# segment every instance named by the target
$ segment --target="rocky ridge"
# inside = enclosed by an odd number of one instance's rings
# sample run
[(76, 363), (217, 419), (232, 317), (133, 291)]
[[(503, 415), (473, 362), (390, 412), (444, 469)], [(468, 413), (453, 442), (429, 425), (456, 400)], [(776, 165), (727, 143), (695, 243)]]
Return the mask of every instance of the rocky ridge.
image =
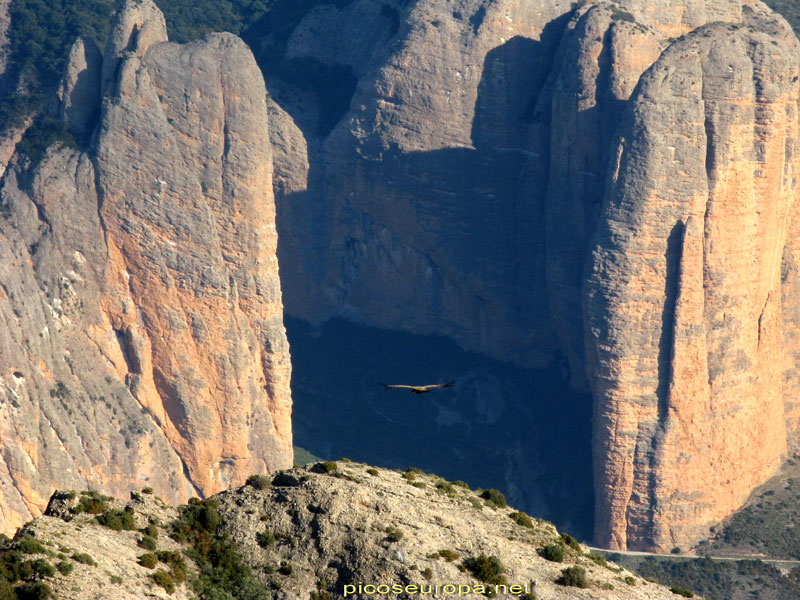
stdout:
[(241, 483), (248, 472), (273, 470), (291, 465), (290, 368), (278, 276), (270, 152), (263, 79), (248, 48), (236, 37), (223, 33), (184, 47), (168, 42), (163, 17), (150, 0), (131, 0), (117, 13), (104, 54), (83, 40), (74, 46), (59, 95), (61, 116), (77, 137), (91, 140), (88, 149), (52, 146), (38, 165), (18, 154), (13, 157), (0, 187), (0, 422), (2, 474), (0, 478), (0, 524), (8, 532), (42, 511), (54, 488), (94, 487), (118, 495), (147, 484), (173, 503)]
[[(584, 548), (567, 546), (551, 524), (534, 519), (527, 522), (511, 508), (493, 505), (475, 492), (431, 475), (375, 469), (365, 465), (341, 461), (292, 469), (270, 478), (253, 476), (245, 487), (224, 491), (206, 502), (221, 519), (209, 518), (203, 523), (213, 522), (217, 537), (226, 536), (265, 587), (258, 597), (280, 599), (349, 597), (363, 599), (375, 596), (364, 591), (366, 585), (441, 586), (433, 597), (444, 597), (443, 585), (488, 585), (470, 573), (470, 559), (482, 556), (497, 558), (507, 585), (527, 586), (532, 598), (674, 599), (670, 590), (644, 580), (612, 564), (588, 558)], [(29, 536), (44, 545), (44, 550), (69, 556), (89, 554), (96, 566), (75, 562), (73, 572), (46, 579), (58, 599), (167, 597), (192, 598), (191, 583), (197, 572), (194, 562), (186, 557), (187, 584), (180, 584), (170, 596), (152, 580), (153, 569), (141, 565), (143, 529), (149, 525), (159, 551), (186, 548), (168, 535), (176, 530), (170, 526), (184, 509), (167, 506), (149, 494), (134, 494), (131, 502), (107, 502), (107, 510), (131, 511), (136, 524), (132, 531), (114, 531), (97, 523), (94, 515), (73, 511), (86, 495), (58, 493), (46, 513), (18, 532), (17, 539)], [(564, 568), (580, 567), (586, 571), (589, 587), (581, 588), (556, 584)], [(538, 554), (548, 543), (560, 547), (565, 554), (563, 562), (547, 560)], [(385, 597), (415, 597), (418, 592), (381, 594)], [(516, 598), (521, 595), (501, 592), (496, 597)], [(485, 594), (466, 593), (460, 597), (483, 598)]]

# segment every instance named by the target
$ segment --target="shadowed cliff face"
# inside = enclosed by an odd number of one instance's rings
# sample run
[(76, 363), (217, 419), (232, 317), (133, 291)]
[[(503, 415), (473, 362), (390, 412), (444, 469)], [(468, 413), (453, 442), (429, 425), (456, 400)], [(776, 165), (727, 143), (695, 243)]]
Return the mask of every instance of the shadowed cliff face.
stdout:
[(0, 189), (1, 282), (0, 295), (0, 461), (0, 521), (7, 532), (42, 510), (52, 489), (93, 486), (118, 495), (147, 484), (164, 497), (180, 500), (195, 494), (208, 494), (240, 482), (249, 474), (291, 466), (290, 369), (278, 278), (266, 107), (262, 77), (247, 47), (232, 35), (216, 35), (183, 47), (167, 42), (163, 17), (149, 0), (128, 2), (116, 17), (104, 56), (81, 42), (75, 46), (60, 95), (61, 115), (76, 134), (96, 133), (87, 152), (53, 148), (37, 166), (20, 157), (13, 158)]
[[(260, 61), (275, 102), (276, 195), (287, 312), (316, 324), (337, 315), (371, 326), (450, 337), (463, 347), (526, 367), (543, 368), (559, 354), (567, 357), (573, 388), (593, 391), (597, 537), (602, 545), (668, 548), (697, 538), (708, 525), (731, 511), (773, 469), (797, 429), (797, 329), (795, 244), (785, 231), (792, 225), (795, 117), (792, 110), (796, 48), (793, 36), (761, 3), (736, 1), (651, 3), (633, 0), (607, 5), (473, 0), (370, 3), (355, 0), (316, 8), (288, 34), (263, 36)], [(279, 66), (304, 57), (357, 77), (348, 106), (332, 129), (319, 127), (324, 110), (318, 94), (296, 88)], [(747, 457), (747, 447), (761, 435), (770, 441)], [(360, 15), (359, 30), (347, 29)]]
[[(593, 513), (591, 447), (590, 394), (571, 391), (562, 363), (545, 370), (526, 369), (461, 350), (453, 341), (439, 336), (422, 336), (367, 327), (335, 318), (319, 327), (287, 317), (286, 326), (293, 354), (293, 428), (296, 444), (330, 460), (343, 457), (393, 468), (416, 467), (476, 486), (499, 489), (522, 510), (550, 520), (583, 540), (591, 537)], [(385, 390), (379, 382), (454, 382), (453, 386), (418, 396), (402, 390)]]

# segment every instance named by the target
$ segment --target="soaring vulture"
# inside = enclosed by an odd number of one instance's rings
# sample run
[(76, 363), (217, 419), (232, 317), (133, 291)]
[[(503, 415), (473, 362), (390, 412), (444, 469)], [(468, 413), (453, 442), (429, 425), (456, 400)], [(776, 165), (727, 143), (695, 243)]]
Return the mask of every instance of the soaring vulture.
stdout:
[(455, 382), (451, 381), (443, 384), (434, 384), (421, 386), (403, 385), (392, 385), (381, 383), (386, 389), (406, 389), (410, 390), (415, 394), (421, 394), (429, 392), (433, 389), (440, 388), (445, 388), (450, 386)]

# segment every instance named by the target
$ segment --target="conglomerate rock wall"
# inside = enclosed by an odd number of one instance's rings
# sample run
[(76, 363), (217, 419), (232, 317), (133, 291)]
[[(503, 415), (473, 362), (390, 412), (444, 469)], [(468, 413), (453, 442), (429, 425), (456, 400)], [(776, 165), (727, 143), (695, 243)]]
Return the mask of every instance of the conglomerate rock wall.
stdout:
[(37, 166), (18, 154), (11, 161), (0, 188), (0, 503), (0, 529), (8, 532), (44, 509), (52, 489), (92, 486), (117, 495), (145, 486), (174, 501), (209, 494), (242, 482), (251, 473), (272, 471), (292, 465), (290, 368), (277, 267), (271, 163), (264, 81), (248, 47), (229, 33), (184, 46), (168, 43), (163, 16), (149, 0), (131, 0), (118, 13), (104, 54), (81, 40), (74, 47), (59, 96), (62, 116), (74, 133), (94, 135), (87, 151), (53, 146)]
[(594, 394), (594, 440), (597, 543), (607, 546), (667, 549), (688, 545), (735, 508), (798, 442), (800, 339), (796, 188), (798, 47), (785, 22), (756, 0), (572, 2), (565, 0), (345, 0), (316, 4), (295, 23), (291, 5), (277, 2), (254, 45), (269, 91), (247, 47), (230, 35), (216, 35), (183, 47), (168, 43), (162, 16), (149, 0), (130, 0), (119, 13), (104, 54), (87, 42), (75, 44), (59, 95), (59, 115), (80, 138), (92, 140), (87, 151), (53, 147), (38, 166), (13, 156), (0, 186), (0, 282), (1, 455), (0, 504), (9, 527), (40, 510), (53, 487), (97, 486), (112, 492), (146, 481), (173, 500), (222, 488), (255, 471), (287, 467), (291, 457), (288, 349), (283, 328), (276, 245), (288, 313), (316, 324), (338, 315), (370, 326), (451, 337), (463, 347), (526, 367), (541, 367), (564, 355), (574, 387)]
[[(351, 1), (316, 7), (281, 44), (265, 36), (260, 57), (270, 91), (282, 111), (272, 140), (279, 163), (276, 189), (287, 312), (315, 323), (336, 315), (379, 327), (450, 336), (464, 347), (528, 367), (544, 366), (560, 354), (567, 359), (573, 386), (594, 393), (594, 446), (597, 543), (607, 546), (668, 549), (689, 544), (741, 504), (753, 487), (768, 477), (789, 448), (797, 447), (800, 350), (796, 237), (797, 42), (784, 20), (756, 0), (583, 2), (486, 0), (386, 2)], [(333, 117), (323, 97), (293, 86), (280, 65), (310, 66), (337, 79), (348, 100)], [(290, 158), (302, 144), (307, 148), (307, 165)]]
[(653, 546), (666, 550), (702, 535), (702, 527), (735, 511), (754, 488), (777, 467), (788, 446), (784, 418), (781, 264), (795, 199), (798, 170), (798, 45), (786, 24), (767, 15), (753, 14), (741, 24), (704, 26), (669, 47), (641, 80), (618, 134), (615, 159), (592, 252), (585, 298), (588, 354), (595, 395), (595, 473), (598, 542), (615, 547)]

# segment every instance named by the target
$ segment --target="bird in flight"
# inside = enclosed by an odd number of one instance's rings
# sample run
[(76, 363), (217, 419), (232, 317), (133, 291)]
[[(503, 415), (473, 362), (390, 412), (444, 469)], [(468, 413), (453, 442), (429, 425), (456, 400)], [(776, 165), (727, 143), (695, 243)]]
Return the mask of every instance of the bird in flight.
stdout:
[(421, 394), (429, 392), (433, 389), (440, 388), (445, 388), (450, 386), (455, 382), (451, 381), (443, 384), (434, 384), (421, 386), (403, 385), (392, 385), (381, 383), (386, 389), (406, 389), (410, 390), (415, 394)]

